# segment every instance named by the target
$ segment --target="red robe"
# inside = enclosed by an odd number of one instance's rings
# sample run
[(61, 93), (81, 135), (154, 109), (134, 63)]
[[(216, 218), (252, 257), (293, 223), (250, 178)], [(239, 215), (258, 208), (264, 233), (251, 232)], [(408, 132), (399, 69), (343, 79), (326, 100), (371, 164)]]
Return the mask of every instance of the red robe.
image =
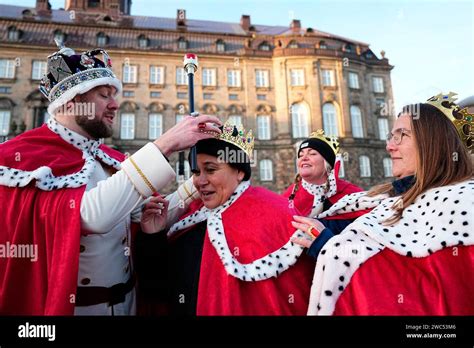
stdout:
[(474, 246), (458, 246), (440, 250), (429, 256), (421, 258), (407, 258), (387, 248), (365, 262), (352, 277), (349, 284), (339, 298), (333, 315), (474, 315), (474, 282)]
[[(206, 232), (203, 249), (198, 290), (197, 315), (306, 315), (314, 266), (314, 262), (303, 252), (296, 263), (277, 277), (255, 282), (243, 281), (227, 273), (219, 257)], [(280, 196), (263, 188), (249, 187), (238, 200), (222, 213), (223, 222), (226, 238), (229, 248), (233, 252), (238, 249), (238, 255), (234, 254), (239, 263), (249, 263), (267, 255), (285, 245), (296, 230), (291, 225), (292, 217), (296, 212), (288, 207), (288, 201)], [(189, 215), (202, 206), (202, 201), (196, 201), (191, 205)]]
[[(26, 186), (21, 188), (9, 187), (0, 185), (0, 209), (2, 213), (0, 235), (0, 245), (24, 245), (37, 246), (37, 259), (8, 257), (0, 260), (0, 315), (72, 315), (74, 311), (74, 301), (77, 284), (79, 253), (79, 243), (81, 232), (80, 209), (81, 202), (86, 186), (45, 191), (35, 187), (35, 179)], [(0, 145), (0, 165), (27, 171), (31, 171), (43, 166), (50, 167), (54, 176), (68, 175), (80, 171), (84, 163), (82, 151), (62, 140), (60, 136), (51, 131), (47, 126), (42, 127), (29, 131)], [(120, 153), (101, 144), (101, 149), (111, 157), (121, 162), (125, 157)]]
[[(313, 204), (314, 196), (308, 192), (300, 185), (300, 186), (294, 198), (294, 204), (297, 210), (299, 210), (303, 216), (307, 216), (311, 211)], [(352, 193), (364, 191), (361, 188), (349, 182), (340, 179), (336, 179), (337, 191), (335, 195), (327, 199), (333, 204), (335, 203), (345, 196)], [(339, 215), (330, 216), (325, 219), (354, 219), (370, 211), (371, 210), (362, 210)], [(291, 184), (288, 188), (282, 195), (287, 199), (291, 194), (295, 185), (296, 184)]]

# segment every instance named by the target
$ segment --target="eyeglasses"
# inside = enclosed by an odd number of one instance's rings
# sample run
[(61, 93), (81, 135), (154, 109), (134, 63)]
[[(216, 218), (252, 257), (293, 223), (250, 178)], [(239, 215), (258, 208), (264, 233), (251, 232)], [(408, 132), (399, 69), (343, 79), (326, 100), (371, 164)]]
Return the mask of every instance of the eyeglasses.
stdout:
[(393, 141), (396, 145), (400, 145), (402, 141), (404, 136), (410, 137), (410, 135), (411, 131), (403, 128), (402, 128), (395, 130), (393, 133), (391, 132), (387, 134), (386, 139), (387, 144), (389, 144), (393, 139)]

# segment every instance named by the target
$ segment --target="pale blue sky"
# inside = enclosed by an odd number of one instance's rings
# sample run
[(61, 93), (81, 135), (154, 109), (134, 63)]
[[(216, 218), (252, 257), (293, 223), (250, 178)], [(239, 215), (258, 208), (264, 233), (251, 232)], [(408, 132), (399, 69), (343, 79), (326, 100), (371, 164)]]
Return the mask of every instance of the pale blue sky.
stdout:
[[(193, 19), (212, 20), (238, 23), (242, 14), (249, 14), (253, 24), (279, 25), (288, 25), (291, 18), (300, 19), (303, 27), (309, 27), (368, 43), (374, 52), (380, 57), (380, 51), (385, 50), (390, 63), (395, 66), (391, 74), (395, 103), (397, 110), (405, 103), (423, 101), (436, 93), (451, 91), (458, 93), (460, 99), (474, 94), (474, 0), (431, 1), (413, 0), (384, 1), (378, 0), (337, 1), (306, 0), (132, 0), (132, 14), (174, 18), (178, 8), (186, 9), (187, 18)], [(35, 0), (0, 0), (1, 4), (12, 4), (24, 6), (35, 6)], [(64, 6), (65, 0), (51, 0), (53, 10)]]

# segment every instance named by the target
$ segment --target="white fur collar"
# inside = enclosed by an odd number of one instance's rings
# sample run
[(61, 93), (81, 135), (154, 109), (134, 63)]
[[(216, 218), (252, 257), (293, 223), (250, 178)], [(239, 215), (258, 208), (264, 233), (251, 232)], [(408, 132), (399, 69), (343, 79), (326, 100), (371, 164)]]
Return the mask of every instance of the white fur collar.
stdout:
[(474, 245), (474, 234), (471, 229), (474, 224), (474, 180), (468, 180), (457, 184), (431, 189), (421, 195), (409, 206), (404, 211), (401, 219), (396, 224), (385, 226), (381, 222), (392, 215), (391, 205), (399, 198), (395, 197), (385, 199), (375, 208), (371, 212), (360, 217), (351, 224), (339, 235), (331, 239), (321, 251), (316, 267), (311, 294), (308, 314), (316, 314), (329, 315), (333, 313), (337, 300), (344, 289), (348, 284), (352, 276), (363, 263), (383, 249), (388, 248), (403, 256), (412, 257), (426, 257), (444, 248), (460, 245)]
[(211, 243), (217, 252), (227, 273), (232, 276), (244, 281), (258, 281), (276, 277), (296, 263), (304, 248), (290, 241), (292, 237), (300, 237), (304, 238), (306, 236), (300, 230), (296, 230), (288, 242), (279, 249), (259, 259), (247, 264), (243, 264), (237, 261), (228, 246), (222, 221), (222, 213), (234, 203), (249, 187), (250, 183), (247, 181), (240, 184), (229, 200), (220, 207), (213, 209), (208, 209), (204, 207), (182, 220), (174, 224), (170, 229), (168, 236), (174, 235), (177, 231), (185, 229), (198, 223), (207, 220), (207, 231)]
[(0, 185), (12, 187), (23, 187), (28, 185), (32, 180), (36, 180), (35, 186), (42, 190), (49, 191), (64, 188), (76, 188), (87, 185), (92, 174), (95, 169), (95, 158), (101, 161), (105, 164), (113, 167), (118, 170), (122, 168), (120, 162), (112, 158), (100, 149), (100, 141), (96, 140), (90, 140), (67, 128), (61, 125), (52, 117), (48, 121), (47, 125), (49, 129), (60, 136), (63, 140), (79, 149), (83, 152), (84, 164), (80, 171), (75, 173), (62, 176), (54, 176), (50, 167), (44, 166), (38, 168), (32, 171), (24, 171), (19, 169), (0, 166)]

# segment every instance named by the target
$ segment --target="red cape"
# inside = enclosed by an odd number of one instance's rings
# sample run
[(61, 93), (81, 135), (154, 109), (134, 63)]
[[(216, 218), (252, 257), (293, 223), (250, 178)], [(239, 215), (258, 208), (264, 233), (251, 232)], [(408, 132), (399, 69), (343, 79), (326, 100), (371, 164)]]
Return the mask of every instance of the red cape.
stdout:
[(474, 266), (474, 246), (458, 246), (453, 248), (446, 248), (426, 257), (420, 258), (411, 258), (400, 255), (388, 249), (383, 250), (365, 262), (356, 272), (351, 279), (349, 284), (339, 298), (336, 304), (334, 315), (474, 315), (474, 309)]
[[(296, 208), (301, 212), (303, 216), (307, 216), (311, 211), (313, 204), (314, 196), (307, 192), (300, 184), (300, 186), (295, 196), (293, 201)], [(345, 196), (352, 193), (364, 191), (361, 188), (347, 181), (342, 180), (337, 178), (336, 180), (337, 190), (336, 194), (328, 199), (333, 205), (335, 203)], [(354, 219), (365, 214), (371, 210), (360, 210), (362, 211), (357, 211), (329, 217), (324, 218), (328, 220), (333, 219)], [(295, 185), (293, 184), (288, 187), (288, 189), (282, 194), (284, 198), (288, 198), (291, 194)]]
[[(6, 246), (17, 245), (27, 245), (37, 249), (36, 259), (8, 257), (0, 261), (0, 314), (7, 315), (72, 315), (74, 311), (74, 302), (77, 284), (79, 253), (79, 241), (81, 232), (80, 211), (81, 200), (86, 186), (45, 191), (36, 188), (34, 180), (23, 188), (0, 186), (0, 210), (2, 214), (0, 237), (0, 245)], [(63, 140), (44, 125), (42, 127), (29, 131), (0, 145), (0, 165), (21, 170), (31, 171), (43, 166), (51, 167), (54, 176), (71, 174), (79, 171), (84, 164), (81, 151)], [(101, 149), (116, 160), (123, 161), (125, 156), (101, 144)]]
[[(314, 269), (314, 262), (303, 252), (296, 263), (276, 278), (272, 278), (261, 281), (251, 282), (244, 281), (227, 274), (221, 261), (206, 232), (202, 256), (198, 292), (197, 315), (306, 315), (309, 299), (309, 295)], [(240, 263), (249, 263), (266, 255), (280, 248), (288, 242), (295, 230), (291, 225), (292, 217), (297, 212), (289, 208), (287, 200), (280, 196), (263, 188), (249, 187), (236, 202), (231, 205), (222, 215), (226, 239), (230, 250)], [(196, 201), (191, 205), (189, 215), (202, 206), (202, 201)]]

